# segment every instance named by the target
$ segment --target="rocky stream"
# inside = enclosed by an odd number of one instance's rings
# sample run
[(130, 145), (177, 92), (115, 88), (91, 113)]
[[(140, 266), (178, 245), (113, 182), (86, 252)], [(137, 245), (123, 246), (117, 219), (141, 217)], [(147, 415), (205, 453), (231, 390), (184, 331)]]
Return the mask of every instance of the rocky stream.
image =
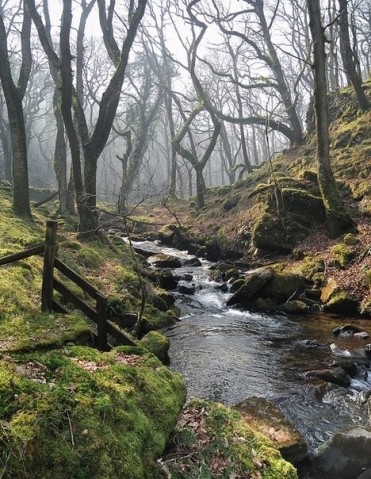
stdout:
[[(177, 268), (172, 270), (178, 286), (172, 291), (181, 314), (179, 322), (163, 332), (170, 340), (170, 368), (182, 375), (187, 385), (189, 396), (219, 402), (232, 407), (249, 398), (260, 398), (276, 407), (303, 437), (306, 444), (305, 454), (301, 448), (293, 462), (305, 464), (298, 468), (300, 477), (308, 479), (336, 478), (341, 479), (371, 478), (371, 454), (371, 433), (369, 429), (369, 397), (371, 393), (371, 373), (367, 345), (371, 324), (366, 320), (325, 315), (320, 312), (294, 315), (255, 313), (226, 305), (232, 294), (228, 284), (210, 280), (210, 269), (214, 266), (206, 260), (199, 261), (186, 253), (145, 242), (135, 244), (135, 248), (148, 256), (160, 253), (178, 258)], [(153, 267), (159, 267), (154, 255), (149, 260)]]

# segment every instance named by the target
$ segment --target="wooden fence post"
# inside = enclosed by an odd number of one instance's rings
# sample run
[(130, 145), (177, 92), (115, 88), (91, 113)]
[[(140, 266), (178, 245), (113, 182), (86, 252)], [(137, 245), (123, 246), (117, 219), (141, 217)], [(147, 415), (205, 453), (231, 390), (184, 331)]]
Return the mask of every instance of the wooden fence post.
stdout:
[(54, 263), (56, 251), (56, 244), (57, 222), (56, 220), (48, 220), (46, 226), (45, 248), (44, 257), (43, 277), (42, 286), (42, 303), (41, 308), (42, 312), (52, 312), (53, 287), (53, 275)]
[(108, 351), (109, 349), (107, 341), (107, 297), (104, 296), (98, 293), (97, 298), (97, 304), (96, 308), (97, 310), (97, 322), (98, 344), (98, 349), (102, 351)]

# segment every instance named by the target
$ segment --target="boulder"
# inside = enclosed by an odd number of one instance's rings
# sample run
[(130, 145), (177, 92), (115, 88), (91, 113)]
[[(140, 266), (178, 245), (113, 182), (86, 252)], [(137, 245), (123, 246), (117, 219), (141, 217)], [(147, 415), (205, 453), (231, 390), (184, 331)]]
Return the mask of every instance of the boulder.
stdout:
[(305, 277), (300, 274), (280, 272), (274, 272), (271, 277), (269, 282), (265, 283), (261, 291), (263, 296), (271, 298), (279, 303), (283, 303), (292, 298), (299, 295), (304, 288), (306, 281)]
[(307, 371), (304, 376), (307, 378), (311, 379), (315, 378), (320, 379), (324, 381), (332, 383), (342, 387), (347, 388), (350, 386), (350, 378), (346, 372), (340, 367), (333, 367), (328, 369), (314, 370)]
[(182, 266), (194, 267), (198, 267), (203, 265), (202, 264), (198, 257), (192, 257), (194, 258), (189, 258), (180, 260)]
[(182, 267), (181, 266), (181, 262), (178, 258), (174, 256), (161, 253), (155, 255), (153, 255), (148, 258), (148, 263), (158, 268), (172, 268), (170, 269)]
[(280, 310), (288, 314), (298, 314), (307, 313), (309, 309), (308, 305), (304, 302), (299, 300), (290, 300), (280, 306)]
[(327, 478), (332, 479), (358, 479), (360, 475), (365, 473), (365, 469), (371, 469), (371, 428), (367, 427), (359, 427), (336, 433), (331, 439), (319, 447), (314, 456), (313, 460), (316, 470)]
[(285, 417), (277, 407), (262, 397), (251, 397), (232, 407), (237, 410), (245, 421), (249, 426), (267, 436), (273, 441), (274, 445), (280, 452), (283, 458), (295, 465), (298, 464), (308, 457), (307, 445), (304, 438)]
[(227, 305), (230, 306), (238, 304), (243, 305), (247, 304), (253, 300), (261, 289), (273, 276), (273, 270), (269, 267), (264, 267), (251, 271), (246, 274), (246, 278), (242, 285), (227, 301)]
[(252, 242), (254, 247), (258, 250), (264, 250), (268, 254), (272, 252), (284, 253), (288, 253), (292, 251), (294, 247), (308, 235), (308, 229), (297, 223), (295, 225), (289, 233), (282, 223), (282, 218), (265, 213), (257, 223), (255, 224), (252, 235)]
[(173, 294), (172, 294), (167, 291), (158, 291), (153, 295), (152, 300), (152, 304), (158, 309), (162, 311), (167, 311), (170, 307), (174, 305), (175, 302), (175, 298)]
[(169, 269), (162, 269), (156, 270), (145, 268), (140, 268), (140, 273), (142, 276), (147, 278), (161, 288), (168, 290), (177, 288), (178, 281)]

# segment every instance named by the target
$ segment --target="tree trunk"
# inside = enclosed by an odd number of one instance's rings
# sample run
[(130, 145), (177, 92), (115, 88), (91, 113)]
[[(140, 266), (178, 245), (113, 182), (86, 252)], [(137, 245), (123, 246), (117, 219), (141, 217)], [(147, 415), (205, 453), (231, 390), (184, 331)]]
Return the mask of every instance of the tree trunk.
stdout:
[(321, 14), (319, 0), (307, 0), (308, 9), (313, 42), (313, 57), (314, 61), (313, 65), (314, 75), (314, 103), (316, 124), (318, 181), (321, 194), (325, 209), (329, 234), (332, 237), (337, 237), (352, 225), (350, 219), (346, 211), (340, 196), (332, 170), (330, 161), (329, 146), (327, 85), (326, 80), (326, 62), (324, 29), (321, 23)]
[(22, 63), (17, 84), (17, 87), (13, 80), (8, 52), (7, 35), (2, 15), (0, 13), (0, 77), (7, 106), (12, 149), (13, 164), (13, 210), (17, 215), (32, 219), (30, 204), (27, 153), (27, 144), (25, 122), (22, 103), (25, 93), (31, 68), (32, 58), (31, 59), (30, 41), (31, 19), (26, 9), (24, 9), (23, 16), (23, 22), (21, 35), (22, 51)]
[(347, 77), (352, 86), (357, 98), (358, 103), (362, 111), (369, 110), (370, 104), (362, 88), (362, 81), (356, 70), (355, 56), (350, 43), (348, 16), (348, 11), (347, 6), (348, 0), (339, 0), (340, 14), (339, 20), (340, 28), (340, 46), (341, 54)]

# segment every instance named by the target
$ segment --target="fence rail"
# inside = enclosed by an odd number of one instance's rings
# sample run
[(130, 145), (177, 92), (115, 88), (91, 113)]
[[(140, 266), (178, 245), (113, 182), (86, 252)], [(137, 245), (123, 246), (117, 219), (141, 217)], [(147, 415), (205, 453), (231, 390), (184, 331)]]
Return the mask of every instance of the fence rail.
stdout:
[[(97, 333), (93, 332), (98, 349), (105, 351), (112, 348), (108, 341), (108, 334), (112, 336), (118, 343), (125, 345), (136, 345), (127, 335), (107, 318), (107, 309), (108, 298), (87, 281), (68, 266), (56, 257), (57, 245), (56, 239), (57, 227), (57, 221), (53, 220), (48, 220), (46, 226), (45, 244), (42, 244), (29, 249), (0, 258), (0, 265), (8, 264), (35, 255), (44, 253), (43, 276), (41, 296), (41, 309), (43, 312), (54, 311), (59, 313), (66, 314), (70, 312), (67, 308), (54, 299), (52, 291), (56, 291), (65, 299), (77, 309), (81, 310), (87, 317), (97, 325)], [(96, 305), (95, 308), (72, 292), (65, 284), (54, 276), (55, 269), (78, 286), (94, 300)]]

